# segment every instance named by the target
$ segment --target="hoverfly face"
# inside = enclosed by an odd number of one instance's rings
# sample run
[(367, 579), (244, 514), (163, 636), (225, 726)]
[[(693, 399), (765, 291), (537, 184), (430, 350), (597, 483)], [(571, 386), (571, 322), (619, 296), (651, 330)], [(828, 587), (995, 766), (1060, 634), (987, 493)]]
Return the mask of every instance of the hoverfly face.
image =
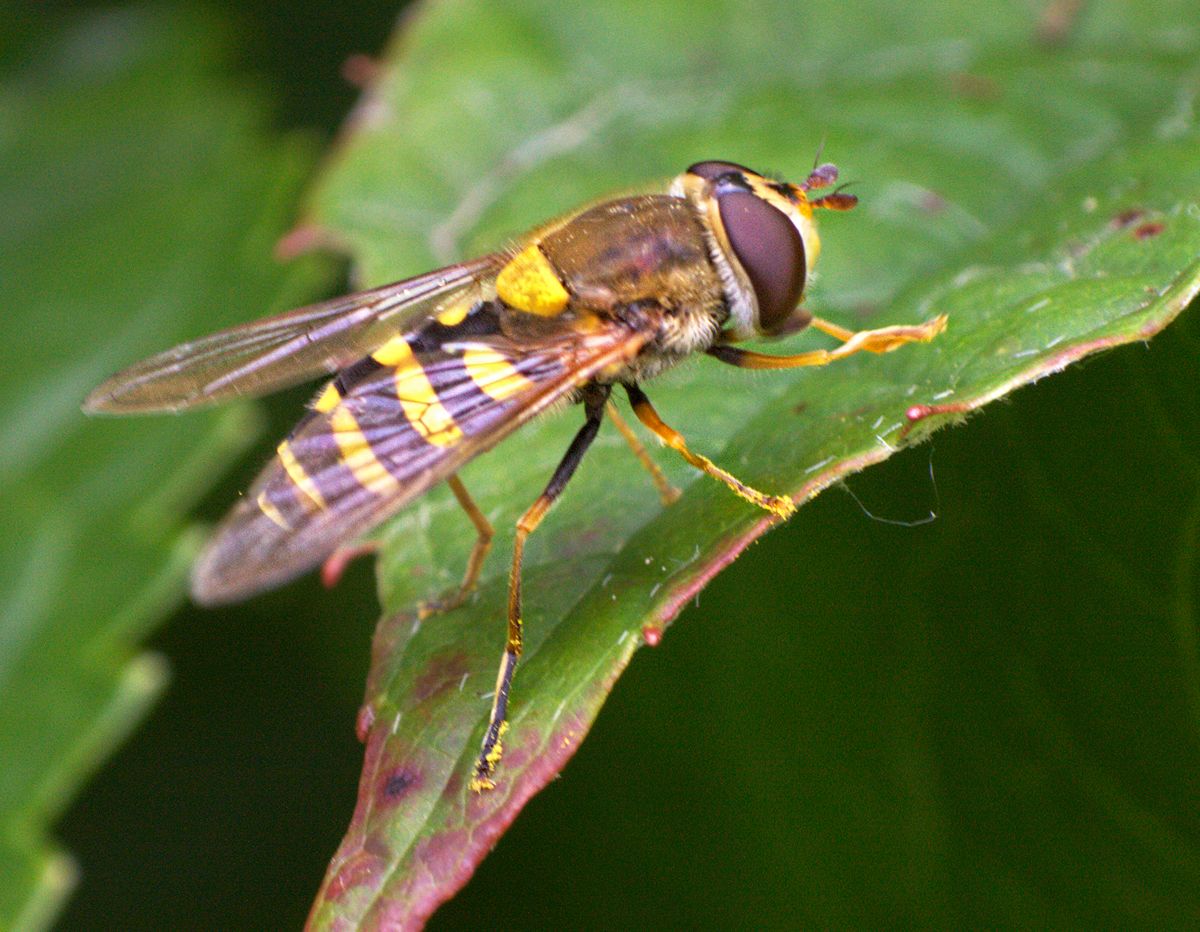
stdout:
[(848, 209), (857, 201), (853, 196), (836, 193), (810, 202), (807, 191), (834, 183), (838, 175), (834, 165), (818, 165), (802, 185), (772, 180), (734, 162), (708, 161), (694, 164), (672, 185), (672, 192), (691, 201), (705, 225), (710, 252), (720, 274), (730, 312), (732, 338), (744, 339), (754, 335), (777, 335), (804, 324), (808, 317), (797, 309), (820, 251), (820, 242), (813, 216), (813, 207)]

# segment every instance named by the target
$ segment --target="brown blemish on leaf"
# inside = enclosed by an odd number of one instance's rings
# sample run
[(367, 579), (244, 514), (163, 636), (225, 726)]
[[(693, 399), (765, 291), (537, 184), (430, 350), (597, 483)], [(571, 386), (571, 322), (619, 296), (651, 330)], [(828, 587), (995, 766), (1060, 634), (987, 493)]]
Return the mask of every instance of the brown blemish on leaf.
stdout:
[(1135, 239), (1142, 240), (1149, 239), (1162, 233), (1165, 228), (1165, 224), (1157, 221), (1152, 221), (1141, 224), (1133, 230), (1133, 235)]
[(381, 776), (378, 795), (379, 805), (386, 806), (395, 805), (421, 785), (421, 777), (419, 772), (409, 766), (403, 766), (389, 771), (385, 771)]
[(386, 836), (372, 829), (373, 814), (382, 808), (394, 805), (400, 798), (414, 791), (421, 770), (411, 762), (401, 766), (394, 763), (396, 758), (408, 756), (404, 751), (388, 745), (394, 740), (389, 729), (376, 723), (368, 732), (362, 773), (355, 810), (343, 842), (331, 863), (321, 896), (314, 904), (307, 927), (312, 927), (322, 901), (334, 902), (365, 891), (373, 893), (386, 881), (394, 864), (396, 855), (389, 845)]
[(1064, 44), (1069, 38), (1078, 20), (1083, 4), (1083, 0), (1050, 0), (1043, 9), (1037, 23), (1036, 38), (1042, 45), (1055, 46)]
[(1001, 87), (996, 81), (988, 77), (967, 72), (955, 72), (949, 76), (952, 91), (957, 96), (970, 99), (986, 101), (995, 100), (1001, 96)]
[(419, 845), (414, 853), (414, 861), (421, 863), (434, 873), (451, 873), (461, 851), (469, 845), (469, 838), (466, 830), (453, 830), (442, 834), (433, 836)]
[(466, 653), (462, 651), (448, 651), (435, 655), (424, 672), (417, 679), (411, 694), (417, 703), (423, 702), (452, 688), (457, 690), (465, 676), (471, 672), (469, 660)]
[(386, 874), (387, 864), (377, 855), (362, 850), (345, 861), (327, 885), (324, 894), (327, 899), (334, 901), (341, 899), (347, 892), (362, 886), (373, 888), (375, 879)]
[(559, 554), (561, 559), (568, 562), (576, 558), (588, 556), (605, 546), (613, 537), (614, 529), (608, 520), (600, 516), (593, 524), (576, 535), (566, 542)]
[(377, 834), (367, 836), (362, 846), (362, 850), (371, 855), (378, 858), (382, 861), (386, 862), (390, 861), (391, 854), (391, 850), (382, 836)]
[(936, 216), (944, 212), (947, 206), (947, 202), (945, 198), (935, 191), (927, 190), (919, 197), (917, 206), (920, 210), (927, 214)]
[(882, 308), (877, 303), (860, 303), (853, 308), (852, 312), (856, 319), (864, 323), (868, 321), (873, 317), (880, 312)]
[(435, 833), (417, 843), (403, 873), (403, 882), (390, 886), (362, 923), (370, 928), (420, 928), (436, 908), (460, 889), (534, 794), (558, 774), (578, 747), (590, 724), (590, 716), (565, 715), (559, 727), (548, 736), (536, 729), (521, 729), (519, 744), (509, 749), (500, 767), (496, 790), (481, 794), (464, 791), (460, 782), (456, 793), (444, 793), (442, 799), (453, 798), (464, 800), (463, 818), (469, 828), (456, 828)]
[(1121, 229), (1129, 226), (1139, 220), (1145, 215), (1145, 211), (1141, 208), (1136, 207), (1123, 210), (1111, 219), (1110, 226), (1114, 229)]

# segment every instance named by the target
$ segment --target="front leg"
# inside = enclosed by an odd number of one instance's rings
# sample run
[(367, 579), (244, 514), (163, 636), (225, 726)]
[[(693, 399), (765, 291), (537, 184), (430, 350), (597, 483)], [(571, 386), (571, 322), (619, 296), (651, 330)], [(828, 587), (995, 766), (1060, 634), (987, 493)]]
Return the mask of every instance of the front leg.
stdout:
[(945, 330), (947, 323), (945, 314), (918, 325), (900, 325), (855, 332), (814, 317), (809, 324), (815, 328), (842, 341), (842, 345), (833, 350), (815, 350), (798, 354), (778, 356), (750, 351), (719, 343), (705, 352), (724, 363), (747, 369), (783, 369), (810, 366), (823, 366), (862, 351), (877, 353), (887, 353), (909, 343), (930, 341)]

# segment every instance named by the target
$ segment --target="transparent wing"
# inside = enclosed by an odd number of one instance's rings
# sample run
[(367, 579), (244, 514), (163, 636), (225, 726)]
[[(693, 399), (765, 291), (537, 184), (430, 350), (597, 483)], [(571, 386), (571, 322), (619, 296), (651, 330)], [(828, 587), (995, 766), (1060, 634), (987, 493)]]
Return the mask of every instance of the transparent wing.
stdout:
[(121, 414), (172, 411), (221, 402), (237, 396), (259, 396), (341, 369), (433, 312), (437, 307), (489, 282), (506, 260), (502, 253), (493, 254), (367, 291), (355, 293), (215, 333), (155, 355), (111, 377), (90, 395), (83, 406), (87, 412)]
[(542, 335), (531, 344), (498, 334), (431, 348), (418, 335), (407, 339), (412, 351), (396, 366), (363, 361), (338, 377), (335, 398), (323, 406), (319, 395), (318, 405), (283, 443), (250, 489), (223, 522), (193, 571), (193, 596), (207, 604), (237, 600), (282, 583), (320, 564), (340, 545), (362, 535), (406, 504), (609, 366), (633, 358), (649, 337), (616, 325), (583, 335), (554, 324), (561, 332)]

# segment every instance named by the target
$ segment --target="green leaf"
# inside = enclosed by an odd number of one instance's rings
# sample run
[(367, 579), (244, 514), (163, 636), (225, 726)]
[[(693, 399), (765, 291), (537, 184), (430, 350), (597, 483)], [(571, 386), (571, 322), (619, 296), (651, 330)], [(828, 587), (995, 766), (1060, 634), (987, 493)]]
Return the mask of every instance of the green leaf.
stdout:
[(186, 572), (200, 536), (181, 519), (217, 470), (252, 438), (257, 426), (246, 410), (177, 419), (87, 421), (78, 408), (83, 398), (104, 376), (141, 356), (209, 328), (292, 303), (311, 290), (316, 267), (285, 274), (270, 257), (310, 158), (304, 146), (267, 139), (260, 100), (206, 73), (223, 42), (211, 23), (196, 15), (123, 11), (83, 18), (45, 42), (9, 52), (13, 69), (0, 84), (0, 294), (8, 351), (0, 382), (7, 405), (0, 437), (0, 760), (0, 928), (38, 928), (48, 923), (75, 880), (76, 867), (67, 855), (47, 845), (47, 829), (80, 784), (142, 716), (168, 676), (164, 660), (136, 652), (136, 644), (182, 599)]
[[(388, 71), (357, 112), (350, 133), (312, 202), (313, 219), (353, 253), (366, 283), (381, 281), (477, 252), (581, 200), (679, 171), (698, 158), (723, 158), (803, 176), (820, 141), (863, 201), (855, 214), (825, 218), (822, 276), (807, 302), (818, 313), (858, 328), (950, 315), (950, 330), (933, 344), (817, 370), (750, 376), (700, 361), (648, 387), (660, 410), (699, 449), (757, 487), (806, 498), (946, 421), (1097, 350), (1150, 337), (1178, 314), (1200, 290), (1200, 138), (1194, 125), (1196, 27), (1185, 3), (1132, 14), (1119, 4), (1094, 5), (1062, 45), (1041, 44), (1023, 7), (992, 10), (983, 26), (972, 3), (818, 5), (703, 3), (681, 11), (639, 2), (573, 8), (526, 1), (503, 6), (458, 2), (427, 6), (395, 45)], [(497, 790), (480, 796), (467, 790), (503, 638), (506, 547), (498, 541), (475, 599), (461, 610), (416, 624), (413, 603), (454, 584), (469, 545), (470, 527), (447, 494), (433, 493), (387, 529), (380, 581), (387, 613), (378, 631), (362, 721), (367, 748), (358, 807), (313, 910), (317, 927), (418, 922), (462, 885), (528, 799), (566, 764), (648, 627), (660, 628), (771, 523), (725, 490), (660, 456), (685, 496), (665, 511), (614, 431), (603, 433), (561, 503), (530, 542), (525, 565), (527, 638)], [(497, 528), (506, 528), (541, 489), (578, 422), (571, 414), (541, 423), (467, 469), (463, 478)]]
[[(964, 430), (945, 431), (821, 496), (713, 581), (656, 650), (638, 653), (564, 776), (532, 803), (462, 892), (437, 913), (429, 928), (471, 929), (481, 915), (500, 928), (979, 928), (1187, 928), (1200, 905), (1196, 884), (1200, 831), (1194, 788), (1199, 759), (1195, 598), (1200, 432), (1194, 413), (1200, 391), (1200, 317), (1193, 309), (1152, 342), (1098, 357), (990, 407)], [(939, 517), (915, 527), (868, 519), (863, 510), (893, 521)]]

